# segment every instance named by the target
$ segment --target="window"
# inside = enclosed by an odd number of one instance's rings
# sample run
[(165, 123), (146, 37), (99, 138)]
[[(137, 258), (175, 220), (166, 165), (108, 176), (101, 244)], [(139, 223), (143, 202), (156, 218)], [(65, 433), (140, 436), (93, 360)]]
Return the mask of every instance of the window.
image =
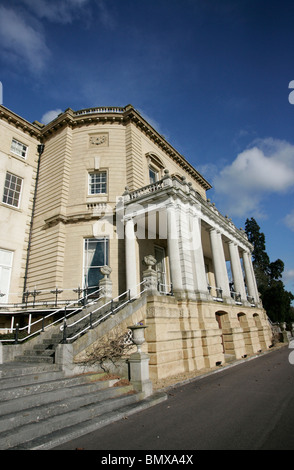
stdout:
[(11, 152), (23, 158), (26, 158), (27, 150), (28, 147), (15, 139), (12, 140), (11, 148)]
[(162, 176), (162, 173), (165, 167), (164, 164), (160, 158), (156, 155), (150, 152), (149, 151), (146, 155), (147, 159), (149, 174), (149, 180), (150, 184), (153, 184), (160, 180)]
[(3, 203), (13, 206), (18, 208), (20, 203), (20, 197), (22, 185), (22, 178), (19, 177), (8, 172), (7, 171), (4, 187), (3, 199)]
[(107, 190), (107, 173), (108, 172), (105, 171), (101, 172), (97, 172), (89, 173), (89, 186), (88, 193), (89, 195), (98, 194), (106, 194)]
[(151, 167), (149, 167), (149, 176), (150, 184), (153, 184), (158, 181), (158, 172)]
[(109, 242), (108, 238), (99, 238), (95, 239), (89, 238), (91, 239), (85, 239), (84, 244), (84, 285), (92, 289), (90, 290), (97, 290), (100, 280), (103, 276), (100, 271), (101, 267), (108, 265), (108, 248)]

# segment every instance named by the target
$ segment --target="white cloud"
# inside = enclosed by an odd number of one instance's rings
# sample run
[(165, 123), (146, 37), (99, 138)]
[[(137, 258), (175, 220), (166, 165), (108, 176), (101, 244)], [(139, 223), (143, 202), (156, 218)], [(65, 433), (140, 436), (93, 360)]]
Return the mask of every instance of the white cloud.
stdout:
[[(44, 72), (45, 68), (48, 63), (48, 59), (51, 54), (50, 47), (47, 43), (47, 38), (46, 34), (47, 22), (59, 24), (71, 24), (76, 21), (79, 27), (84, 21), (84, 26), (96, 19), (93, 6), (94, 2), (90, 0), (11, 0), (8, 6), (0, 6), (0, 54), (5, 61), (23, 70), (25, 68), (31, 72), (36, 73)], [(110, 13), (108, 5), (102, 0), (96, 0), (95, 5), (98, 9), (98, 21), (108, 28), (113, 28), (115, 25), (113, 17)]]
[(66, 24), (72, 23), (74, 19), (78, 18), (84, 8), (89, 2), (89, 0), (19, 0), (24, 4), (31, 9), (31, 10), (37, 17), (42, 19), (46, 19), (52, 22)]
[(253, 142), (255, 145), (239, 154), (231, 164), (224, 167), (222, 171), (214, 177), (213, 182), (217, 197), (222, 201), (223, 209), (225, 208), (232, 216), (245, 216), (249, 213), (260, 217), (263, 215), (262, 208), (262, 203), (269, 194), (278, 193), (282, 194), (294, 188), (294, 146), (286, 142), (269, 138)]
[(29, 24), (21, 13), (5, 7), (0, 6), (0, 31), (1, 53), (7, 59), (15, 64), (20, 66), (19, 71), (25, 65), (29, 67), (33, 72), (40, 72), (43, 68), (46, 60), (49, 54), (49, 51), (46, 45), (44, 37), (40, 29), (38, 30), (35, 23)]
[(98, 8), (100, 15), (100, 19), (102, 23), (106, 28), (110, 29), (114, 29), (116, 25), (116, 23), (112, 14), (110, 14), (110, 12), (108, 8), (107, 8), (104, 0), (98, 0), (97, 3)]
[(286, 288), (287, 290), (291, 290), (292, 293), (294, 293), (293, 291), (294, 285), (294, 269), (286, 269), (283, 273), (283, 281), (285, 285), (286, 283)]
[(288, 228), (290, 228), (293, 232), (294, 230), (294, 209), (291, 213), (287, 214), (284, 220), (284, 221)]
[(45, 125), (47, 124), (56, 118), (62, 111), (61, 109), (56, 109), (54, 110), (50, 110), (43, 115), (41, 119), (41, 123), (45, 124)]

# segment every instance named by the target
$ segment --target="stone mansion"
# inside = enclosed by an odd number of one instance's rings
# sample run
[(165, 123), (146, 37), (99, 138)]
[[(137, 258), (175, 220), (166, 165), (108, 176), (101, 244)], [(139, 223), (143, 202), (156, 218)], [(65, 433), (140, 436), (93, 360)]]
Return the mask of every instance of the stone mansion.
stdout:
[(96, 290), (103, 276), (100, 268), (109, 267), (113, 298), (127, 291), (134, 298), (140, 298), (145, 272), (151, 270), (156, 281), (137, 318), (146, 324), (146, 349), (150, 357), (150, 377), (165, 377), (173, 373), (194, 370), (225, 362), (228, 357), (240, 358), (268, 348), (271, 344), (271, 332), (266, 314), (260, 301), (251, 260), (252, 247), (244, 231), (236, 227), (228, 217), (223, 216), (207, 198), (207, 192), (211, 187), (207, 180), (161, 135), (130, 105), (123, 107), (101, 107), (74, 111), (69, 108), (48, 124), (30, 123), (4, 106), (0, 106), (0, 225), (0, 310), (24, 302), (26, 294), (35, 290), (38, 302), (54, 299), (58, 292), (58, 300), (71, 298), (78, 289)]

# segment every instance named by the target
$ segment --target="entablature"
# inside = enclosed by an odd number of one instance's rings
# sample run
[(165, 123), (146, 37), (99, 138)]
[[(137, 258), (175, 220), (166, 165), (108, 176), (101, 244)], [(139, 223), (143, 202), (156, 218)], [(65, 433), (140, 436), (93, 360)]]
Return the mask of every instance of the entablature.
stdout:
[(132, 203), (136, 207), (135, 212), (137, 212), (140, 205), (142, 206), (142, 212), (154, 211), (166, 205), (170, 204), (172, 199), (174, 205), (181, 204), (192, 210), (202, 220), (204, 225), (209, 229), (214, 229), (219, 230), (228, 241), (235, 241), (244, 251), (252, 251), (253, 247), (250, 243), (244, 230), (238, 229), (228, 217), (223, 215), (216, 209), (215, 205), (209, 201), (204, 200), (192, 186), (191, 184), (186, 182), (185, 178), (180, 179), (174, 176), (169, 176), (168, 170), (165, 170), (165, 176), (162, 180), (130, 192), (127, 188), (123, 196), (125, 205), (129, 206), (130, 213)]

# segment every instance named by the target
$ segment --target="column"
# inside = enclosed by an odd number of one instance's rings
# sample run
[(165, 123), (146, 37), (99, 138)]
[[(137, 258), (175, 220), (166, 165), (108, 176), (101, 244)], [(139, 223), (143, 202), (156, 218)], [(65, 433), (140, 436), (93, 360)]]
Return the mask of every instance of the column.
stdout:
[(206, 298), (208, 291), (204, 260), (202, 245), (201, 236), (201, 220), (196, 214), (192, 214), (190, 222), (191, 224), (192, 246), (192, 251), (194, 264), (195, 280), (195, 289), (199, 295), (204, 294)]
[(125, 249), (126, 271), (126, 287), (130, 292), (131, 297), (137, 296), (137, 271), (136, 248), (136, 240), (134, 228), (134, 222), (132, 217), (128, 217), (125, 222)]
[(255, 300), (256, 298), (256, 303), (260, 303), (259, 293), (256, 280), (255, 274), (252, 262), (252, 257), (251, 253), (248, 254), (249, 258), (249, 264), (252, 275), (253, 280), (254, 288), (256, 295)]
[(241, 265), (239, 253), (237, 245), (234, 242), (230, 241), (229, 244), (229, 249), (231, 262), (231, 266), (234, 284), (234, 291), (241, 294), (241, 298), (242, 302), (247, 300), (245, 286), (243, 279), (243, 275)]
[(173, 286), (173, 290), (175, 294), (180, 291), (183, 291), (181, 265), (179, 245), (179, 241), (177, 223), (175, 208), (171, 205), (167, 207), (167, 230), (168, 248), (168, 252), (170, 265), (171, 279)]
[(256, 303), (259, 303), (259, 296), (256, 283), (254, 272), (252, 264), (251, 257), (250, 253), (249, 253), (245, 251), (243, 253), (243, 258), (245, 274), (248, 292), (249, 296), (253, 297)]
[(230, 297), (229, 282), (226, 265), (221, 234), (220, 232), (215, 229), (211, 229), (209, 233), (210, 233), (211, 246), (212, 250), (212, 254), (214, 266), (214, 271), (216, 282), (216, 287), (222, 288), (223, 296), (228, 298)]

